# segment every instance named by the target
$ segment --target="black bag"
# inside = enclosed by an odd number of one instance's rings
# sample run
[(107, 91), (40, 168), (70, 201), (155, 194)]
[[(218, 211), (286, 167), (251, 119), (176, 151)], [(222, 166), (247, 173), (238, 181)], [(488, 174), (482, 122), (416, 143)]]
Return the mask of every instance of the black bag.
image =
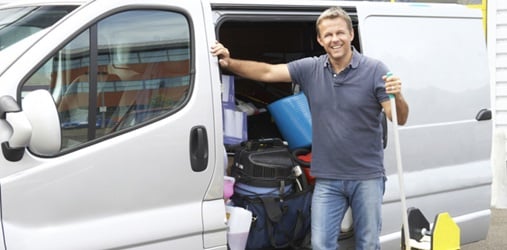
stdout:
[(266, 196), (260, 195), (256, 196), (248, 195), (243, 195), (236, 193), (231, 198), (234, 205), (244, 208), (251, 211), (253, 218), (248, 237), (246, 249), (252, 250), (284, 248), (291, 247), (291, 249), (307, 249), (309, 247), (311, 227), (311, 213), (310, 209), (313, 190), (313, 186), (307, 186), (301, 191), (291, 191), (285, 194), (274, 196)]
[(234, 158), (234, 163), (231, 170), (231, 175), (235, 178), (237, 182), (260, 187), (276, 187), (293, 183), (296, 178), (293, 172), (293, 168), (298, 164), (293, 160), (292, 155), (286, 145), (277, 137), (272, 139), (264, 139), (252, 140), (242, 143), (240, 147), (236, 150)]
[(309, 244), (311, 223), (310, 222), (311, 215), (310, 210), (313, 187), (307, 184), (306, 178), (287, 147), (280, 138), (272, 139), (264, 139), (252, 140), (242, 143), (235, 153), (231, 174), (236, 180), (234, 195), (230, 198), (235, 206), (242, 207), (252, 212), (253, 218), (247, 242), (246, 249), (268, 249), (292, 247), (293, 250)]

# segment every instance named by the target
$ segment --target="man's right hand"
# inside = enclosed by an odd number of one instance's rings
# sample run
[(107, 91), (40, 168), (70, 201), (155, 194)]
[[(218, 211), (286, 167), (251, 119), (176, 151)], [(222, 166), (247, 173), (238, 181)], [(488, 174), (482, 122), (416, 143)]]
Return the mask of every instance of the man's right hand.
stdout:
[(227, 68), (229, 65), (230, 55), (229, 50), (220, 43), (217, 41), (211, 48), (211, 54), (214, 56), (218, 57), (220, 66), (224, 68)]
[(234, 59), (230, 57), (229, 50), (217, 41), (211, 48), (211, 55), (218, 57), (218, 61), (220, 66), (225, 69), (236, 75), (256, 81), (267, 82), (291, 82), (291, 80), (288, 68), (286, 64), (269, 64), (267, 63), (249, 60), (244, 60)]

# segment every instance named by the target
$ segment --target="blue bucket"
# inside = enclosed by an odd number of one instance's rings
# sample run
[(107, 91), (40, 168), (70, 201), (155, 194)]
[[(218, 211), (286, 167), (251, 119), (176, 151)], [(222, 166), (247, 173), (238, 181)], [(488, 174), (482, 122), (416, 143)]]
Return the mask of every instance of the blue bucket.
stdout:
[(287, 141), (289, 149), (304, 148), (310, 147), (312, 143), (312, 124), (309, 106), (306, 96), (301, 91), (300, 93), (280, 99), (268, 105), (268, 109), (283, 137)]

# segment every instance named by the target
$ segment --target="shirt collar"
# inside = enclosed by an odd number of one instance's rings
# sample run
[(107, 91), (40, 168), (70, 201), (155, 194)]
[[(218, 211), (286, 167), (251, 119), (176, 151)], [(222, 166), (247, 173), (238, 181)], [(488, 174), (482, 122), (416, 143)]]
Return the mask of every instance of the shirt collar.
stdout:
[[(362, 58), (362, 54), (361, 54), (356, 50), (354, 46), (352, 46), (352, 52), (353, 52), (351, 61), (347, 68), (351, 68), (354, 69), (358, 67), (361, 59)], [(329, 59), (327, 54), (325, 54), (324, 57), (324, 66), (325, 68), (330, 67)]]

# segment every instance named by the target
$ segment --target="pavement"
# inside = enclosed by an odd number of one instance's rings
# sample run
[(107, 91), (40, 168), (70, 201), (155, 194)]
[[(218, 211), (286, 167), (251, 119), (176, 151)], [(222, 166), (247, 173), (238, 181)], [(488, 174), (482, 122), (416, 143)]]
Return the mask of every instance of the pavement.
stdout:
[(461, 250), (503, 250), (507, 249), (507, 209), (500, 209), (492, 208), (491, 211), (492, 214), (491, 219), (490, 226), (486, 240), (479, 241), (474, 243), (465, 245), (461, 247)]
[[(507, 250), (507, 209), (491, 208), (491, 220), (489, 229), (487, 237), (485, 240), (480, 241), (461, 246), (461, 250)], [(283, 250), (293, 250), (291, 247), (286, 249), (280, 249)], [(304, 249), (312, 249), (310, 247)]]

